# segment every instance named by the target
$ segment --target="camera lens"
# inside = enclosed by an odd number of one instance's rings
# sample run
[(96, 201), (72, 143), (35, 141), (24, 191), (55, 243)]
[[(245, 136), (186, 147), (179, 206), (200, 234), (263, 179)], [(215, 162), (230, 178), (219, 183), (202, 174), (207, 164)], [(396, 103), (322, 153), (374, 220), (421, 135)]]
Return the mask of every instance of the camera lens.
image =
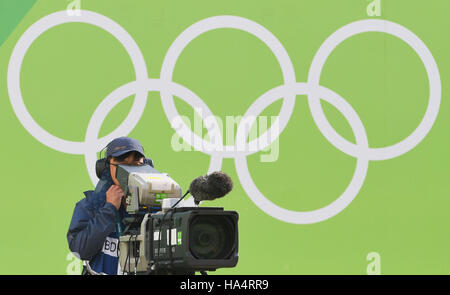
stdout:
[(233, 224), (228, 216), (206, 215), (199, 215), (192, 218), (189, 229), (189, 242), (191, 253), (198, 259), (227, 259), (230, 255), (234, 248), (235, 240), (235, 232)]

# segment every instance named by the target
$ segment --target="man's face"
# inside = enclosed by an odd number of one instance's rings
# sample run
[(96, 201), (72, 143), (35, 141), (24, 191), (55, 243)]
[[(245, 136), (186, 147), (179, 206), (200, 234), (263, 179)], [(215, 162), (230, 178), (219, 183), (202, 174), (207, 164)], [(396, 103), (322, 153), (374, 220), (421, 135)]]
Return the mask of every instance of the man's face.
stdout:
[[(115, 160), (117, 159), (113, 157), (110, 159), (110, 163), (118, 165), (119, 164), (132, 165), (136, 166), (145, 164), (144, 163), (144, 157), (141, 157), (137, 160), (135, 160), (135, 156), (134, 153), (132, 153), (122, 161)], [(116, 185), (120, 185), (116, 177), (116, 173), (117, 167), (114, 165), (110, 165), (110, 169), (111, 175), (113, 181)]]

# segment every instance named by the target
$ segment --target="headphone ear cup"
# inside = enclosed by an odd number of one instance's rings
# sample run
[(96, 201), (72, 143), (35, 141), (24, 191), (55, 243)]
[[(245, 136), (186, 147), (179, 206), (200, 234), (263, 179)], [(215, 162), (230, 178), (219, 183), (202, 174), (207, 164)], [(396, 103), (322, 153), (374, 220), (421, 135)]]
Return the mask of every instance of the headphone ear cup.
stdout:
[(99, 179), (100, 179), (103, 173), (103, 172), (106, 168), (106, 158), (102, 158), (96, 161), (96, 174)]
[(152, 159), (148, 158), (145, 158), (144, 160), (144, 164), (149, 165), (154, 168), (154, 164)]

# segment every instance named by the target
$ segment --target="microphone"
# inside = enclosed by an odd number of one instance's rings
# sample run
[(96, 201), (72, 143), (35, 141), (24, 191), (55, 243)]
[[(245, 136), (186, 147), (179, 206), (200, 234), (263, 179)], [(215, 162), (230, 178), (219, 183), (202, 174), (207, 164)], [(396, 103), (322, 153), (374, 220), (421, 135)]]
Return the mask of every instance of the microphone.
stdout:
[(205, 200), (212, 200), (223, 197), (230, 192), (233, 188), (233, 183), (230, 177), (225, 173), (220, 171), (216, 171), (216, 172), (195, 178), (191, 183), (189, 189), (190, 194), (194, 197), (194, 201), (196, 205)]

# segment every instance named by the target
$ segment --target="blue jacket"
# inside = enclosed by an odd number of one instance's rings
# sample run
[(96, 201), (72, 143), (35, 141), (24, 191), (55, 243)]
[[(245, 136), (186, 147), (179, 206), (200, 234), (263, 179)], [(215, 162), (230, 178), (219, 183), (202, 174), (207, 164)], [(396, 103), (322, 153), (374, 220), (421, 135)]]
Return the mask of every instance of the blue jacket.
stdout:
[(119, 234), (123, 228), (122, 219), (126, 212), (122, 207), (118, 210), (110, 203), (106, 203), (106, 191), (114, 184), (111, 177), (109, 167), (103, 173), (94, 191), (88, 191), (84, 192), (86, 197), (77, 203), (75, 207), (67, 235), (68, 244), (71, 251), (82, 260), (87, 260), (92, 270), (98, 273), (113, 274), (118, 274)]

